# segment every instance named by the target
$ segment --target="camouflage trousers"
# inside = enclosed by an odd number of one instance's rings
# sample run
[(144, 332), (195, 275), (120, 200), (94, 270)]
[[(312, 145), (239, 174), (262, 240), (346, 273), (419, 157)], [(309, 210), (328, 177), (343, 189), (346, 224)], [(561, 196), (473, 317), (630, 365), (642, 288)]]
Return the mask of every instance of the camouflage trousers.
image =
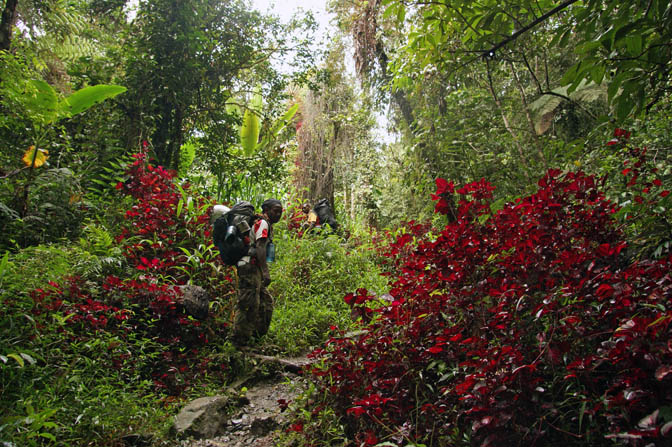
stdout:
[(269, 328), (273, 311), (273, 299), (263, 284), (261, 269), (257, 265), (246, 264), (238, 267), (238, 294), (235, 309), (235, 315), (233, 331), (233, 339), (235, 343), (243, 345), (248, 343), (252, 337), (259, 337), (265, 335)]

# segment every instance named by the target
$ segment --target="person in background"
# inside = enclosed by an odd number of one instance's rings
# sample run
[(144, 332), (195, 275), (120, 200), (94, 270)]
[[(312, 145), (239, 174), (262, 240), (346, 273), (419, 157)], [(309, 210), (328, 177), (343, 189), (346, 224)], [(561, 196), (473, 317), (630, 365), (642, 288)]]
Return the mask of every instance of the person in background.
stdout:
[[(266, 288), (271, 281), (268, 263), (272, 261), (274, 256), (273, 233), (273, 225), (279, 221), (283, 212), (282, 203), (276, 199), (268, 199), (262, 203), (262, 216), (254, 222), (252, 230), (254, 236), (253, 249), (248, 256), (244, 256), (237, 264), (238, 278), (238, 295), (235, 307), (235, 313), (232, 342), (235, 346), (242, 347), (248, 345), (253, 337), (260, 337), (266, 334), (270, 326), (273, 310), (273, 299)], [(267, 255), (271, 255), (270, 260)]]
[(314, 209), (311, 208), (310, 204), (306, 203), (302, 206), (302, 211), (307, 215), (307, 219), (302, 226), (302, 233), (304, 234), (316, 227), (320, 229), (320, 222), (319, 218)]

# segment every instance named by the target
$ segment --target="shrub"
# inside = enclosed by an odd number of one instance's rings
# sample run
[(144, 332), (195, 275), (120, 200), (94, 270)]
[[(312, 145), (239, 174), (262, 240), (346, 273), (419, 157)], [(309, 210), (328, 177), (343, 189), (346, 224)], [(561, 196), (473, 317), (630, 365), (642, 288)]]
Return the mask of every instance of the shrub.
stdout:
[[(148, 164), (144, 154), (139, 154), (127, 173), (127, 180), (118, 187), (133, 196), (122, 231), (115, 240), (104, 228), (90, 224), (80, 245), (65, 249), (38, 247), (23, 251), (2, 264), (0, 330), (12, 336), (0, 340), (0, 401), (6, 412), (0, 421), (0, 440), (20, 445), (39, 445), (38, 438), (58, 440), (58, 445), (117, 445), (122, 436), (162, 425), (174, 401), (191, 393), (202, 393), (225, 384), (236, 372), (232, 361), (235, 351), (222, 339), (226, 334), (226, 314), (216, 313), (203, 322), (192, 319), (175, 301), (176, 285), (190, 282), (202, 285), (215, 299), (233, 293), (229, 272), (215, 262), (209, 238), (209, 227), (204, 199), (190, 196), (187, 184), (182, 189), (173, 184), (172, 173)], [(106, 270), (114, 274), (96, 276), (91, 272)], [(86, 278), (73, 274), (78, 272), (87, 273)]]
[[(601, 180), (581, 172), (550, 171), (538, 183), (538, 192), (509, 203), (496, 212), (489, 210), (493, 187), (483, 180), (458, 187), (442, 179), (437, 179), (436, 212), (450, 213), (452, 196), (459, 197), (457, 215), (434, 237), (422, 225), (411, 225), (389, 248), (388, 255), (395, 265), (390, 273), (393, 302), (370, 312), (372, 320), (359, 335), (336, 334), (313, 354), (319, 361), (311, 370), (321, 399), (303, 414), (300, 432), (312, 446), (321, 436), (316, 430), (327, 407), (333, 412), (333, 423), (343, 424), (347, 437), (360, 445), (489, 445), (646, 445), (669, 442), (672, 429), (672, 351), (669, 344), (672, 315), (672, 258), (633, 261), (624, 255), (628, 245), (615, 217), (618, 207), (601, 192)], [(363, 289), (345, 299), (355, 309), (368, 305), (374, 295)]]
[(86, 213), (86, 207), (81, 199), (82, 195), (79, 180), (68, 168), (53, 168), (45, 171), (35, 178), (26, 201), (26, 208), (23, 214), (18, 211), (21, 207), (17, 192), (20, 188), (16, 185), (7, 184), (0, 193), (0, 200), (6, 201), (5, 205), (0, 206), (0, 222), (5, 230), (0, 237), (0, 247), (7, 248), (15, 244), (25, 247), (42, 243), (51, 243), (64, 239), (70, 239), (77, 236)]

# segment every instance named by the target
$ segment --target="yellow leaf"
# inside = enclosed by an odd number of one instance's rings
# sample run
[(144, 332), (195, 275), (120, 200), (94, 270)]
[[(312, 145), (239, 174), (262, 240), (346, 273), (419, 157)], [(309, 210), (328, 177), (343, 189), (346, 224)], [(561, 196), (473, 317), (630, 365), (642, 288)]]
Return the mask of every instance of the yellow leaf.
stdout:
[(36, 149), (35, 146), (30, 146), (23, 156), (22, 161), (29, 167), (33, 165), (33, 157), (34, 159), (34, 167), (39, 167), (45, 164), (48, 157), (48, 150)]

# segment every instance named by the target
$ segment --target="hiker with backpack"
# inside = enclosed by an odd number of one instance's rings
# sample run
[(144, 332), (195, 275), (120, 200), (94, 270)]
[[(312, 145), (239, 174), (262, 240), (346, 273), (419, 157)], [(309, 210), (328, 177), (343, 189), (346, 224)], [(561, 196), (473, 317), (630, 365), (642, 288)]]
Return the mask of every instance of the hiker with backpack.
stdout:
[(337, 231), (339, 227), (339, 223), (335, 219), (333, 211), (329, 203), (327, 198), (320, 199), (311, 210), (308, 204), (304, 205), (303, 210), (308, 216), (307, 220), (304, 224), (304, 234), (309, 232), (313, 229), (320, 230), (325, 229), (324, 225), (327, 224), (333, 231)]
[(240, 202), (233, 206), (231, 210), (215, 221), (213, 235), (214, 242), (219, 249), (223, 262), (228, 265), (236, 265), (238, 274), (238, 294), (236, 302), (232, 341), (235, 345), (241, 347), (247, 345), (253, 336), (259, 337), (266, 334), (270, 325), (273, 309), (273, 300), (267, 289), (271, 281), (268, 264), (274, 260), (273, 225), (279, 221), (283, 212), (282, 203), (276, 199), (268, 199), (262, 203), (262, 215), (255, 215), (253, 206), (248, 202)]

